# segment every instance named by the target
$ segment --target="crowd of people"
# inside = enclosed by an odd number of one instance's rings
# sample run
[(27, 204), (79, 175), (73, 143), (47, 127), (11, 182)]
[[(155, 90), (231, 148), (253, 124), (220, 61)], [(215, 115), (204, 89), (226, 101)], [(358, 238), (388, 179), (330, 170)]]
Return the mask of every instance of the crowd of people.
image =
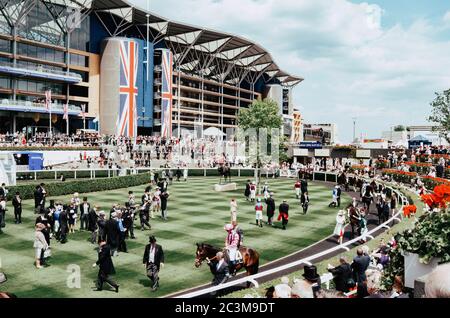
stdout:
[[(158, 216), (164, 221), (168, 221), (168, 201), (170, 194), (168, 190), (171, 181), (156, 174), (151, 182), (146, 188), (139, 201), (133, 191), (129, 191), (125, 204), (113, 204), (109, 214), (102, 210), (95, 204), (90, 202), (87, 197), (80, 198), (79, 193), (74, 193), (69, 201), (65, 203), (53, 200), (46, 201), (49, 195), (43, 182), (36, 187), (34, 192), (35, 222), (35, 230), (33, 247), (35, 251), (35, 268), (41, 269), (47, 266), (50, 258), (53, 257), (51, 246), (55, 244), (66, 244), (75, 232), (89, 232), (89, 239), (92, 244), (98, 245), (99, 259), (97, 263), (99, 270), (97, 289), (102, 291), (104, 282), (109, 283), (118, 293), (119, 285), (110, 278), (115, 271), (111, 257), (117, 257), (120, 252), (127, 253), (127, 240), (136, 238), (134, 231), (135, 221), (139, 219), (141, 231), (152, 229), (150, 222)], [(145, 250), (143, 262), (146, 267), (147, 273), (152, 282), (152, 291), (159, 289), (158, 271), (164, 264), (164, 253), (162, 247), (157, 244), (155, 236), (150, 236), (150, 241)], [(6, 224), (7, 199), (8, 191), (4, 183), (0, 188), (0, 235)], [(11, 203), (14, 208), (14, 224), (22, 223), (21, 215), (22, 205), (21, 195), (18, 191), (14, 196)], [(176, 180), (181, 181), (181, 173)]]

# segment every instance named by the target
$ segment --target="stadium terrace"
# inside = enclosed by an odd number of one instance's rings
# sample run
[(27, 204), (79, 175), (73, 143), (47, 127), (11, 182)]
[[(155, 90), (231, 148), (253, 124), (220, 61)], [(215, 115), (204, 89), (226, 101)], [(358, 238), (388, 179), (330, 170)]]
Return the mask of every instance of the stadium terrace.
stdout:
[(193, 130), (195, 125), (203, 130), (210, 128), (223, 131), (236, 127), (236, 120), (239, 109), (248, 107), (255, 99), (269, 97), (280, 103), (280, 113), (288, 126), (293, 119), (292, 89), (303, 80), (280, 69), (269, 52), (257, 44), (238, 36), (172, 21), (136, 7), (126, 1), (111, 0), (77, 1), (35, 1), (11, 0), (2, 2), (0, 21), (0, 119), (3, 124), (0, 128), (0, 133), (26, 132), (33, 135), (39, 132), (49, 132), (71, 134), (79, 130), (97, 130), (102, 134), (132, 137), (143, 135), (180, 136), (183, 130)]

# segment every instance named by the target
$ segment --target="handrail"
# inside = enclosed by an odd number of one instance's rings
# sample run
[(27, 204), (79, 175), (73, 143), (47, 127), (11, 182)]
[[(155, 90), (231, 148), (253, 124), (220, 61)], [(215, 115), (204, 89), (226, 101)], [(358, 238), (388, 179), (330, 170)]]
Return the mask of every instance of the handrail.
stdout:
[[(271, 269), (260, 273), (242, 278), (216, 286), (211, 287), (176, 297), (174, 298), (192, 298), (207, 294), (243, 283), (252, 282), (259, 278), (263, 277), (295, 267), (303, 264), (308, 265), (312, 262), (311, 261), (341, 249), (349, 250), (348, 246), (352, 245), (360, 240), (364, 237), (375, 238), (370, 235), (378, 231), (378, 230), (386, 228), (388, 224), (396, 220), (399, 220), (398, 216), (401, 215), (405, 200), (402, 200), (402, 206), (394, 216), (384, 223), (373, 229), (367, 233), (345, 243), (324, 251), (318, 253), (300, 260)], [(405, 195), (398, 191), (391, 186), (390, 188), (404, 199)]]
[(27, 66), (29, 65), (26, 66), (22, 64), (18, 64), (14, 65), (14, 63), (10, 62), (0, 62), (0, 66), (10, 67), (16, 69), (22, 69), (30, 71), (41, 72), (39, 73), (53, 74), (71, 77), (79, 79), (81, 82), (82, 78), (81, 75), (77, 73), (72, 72), (68, 72), (50, 69), (43, 67), (35, 66), (37, 67)]
[[(39, 103), (27, 101), (21, 101), (15, 100), (17, 101), (7, 99), (3, 99), (0, 103), (0, 106), (11, 106), (28, 107), (41, 108), (45, 108), (45, 104), (43, 103)], [(52, 103), (51, 106), (52, 109), (58, 109), (62, 110), (64, 109), (64, 105), (59, 103)], [(68, 106), (69, 110), (76, 111), (81, 111), (81, 107), (76, 105), (69, 104)]]

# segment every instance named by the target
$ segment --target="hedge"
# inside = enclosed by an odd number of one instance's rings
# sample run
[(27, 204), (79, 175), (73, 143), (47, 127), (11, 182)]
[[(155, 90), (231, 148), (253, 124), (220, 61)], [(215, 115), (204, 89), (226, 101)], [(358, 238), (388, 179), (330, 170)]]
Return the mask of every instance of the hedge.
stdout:
[[(50, 183), (45, 186), (48, 196), (58, 196), (72, 194), (76, 192), (81, 193), (87, 193), (111, 190), (132, 187), (142, 185), (151, 182), (150, 174), (146, 173), (147, 174), (142, 174), (119, 177), (99, 179), (78, 180), (54, 183)], [(22, 185), (9, 187), (8, 200), (12, 200), (13, 195), (19, 191), (23, 199), (30, 199), (34, 198), (34, 191), (36, 187), (35, 183), (30, 185)]]

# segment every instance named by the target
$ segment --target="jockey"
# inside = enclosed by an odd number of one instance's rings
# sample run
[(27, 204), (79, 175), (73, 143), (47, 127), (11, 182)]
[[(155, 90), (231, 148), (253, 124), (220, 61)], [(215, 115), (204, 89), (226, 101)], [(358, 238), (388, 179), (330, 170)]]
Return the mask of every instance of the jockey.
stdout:
[(294, 186), (296, 194), (297, 199), (300, 199), (300, 195), (301, 185), (300, 179), (299, 181), (298, 179)]
[(230, 272), (233, 272), (235, 268), (237, 261), (238, 247), (240, 239), (239, 235), (235, 230), (234, 226), (232, 224), (228, 224), (223, 228), (228, 232), (227, 236), (225, 240), (225, 248), (228, 252), (228, 253), (230, 264), (229, 264), (231, 269)]
[(266, 200), (270, 197), (270, 193), (269, 186), (267, 182), (266, 181), (264, 187), (263, 185), (263, 190), (264, 200)]

